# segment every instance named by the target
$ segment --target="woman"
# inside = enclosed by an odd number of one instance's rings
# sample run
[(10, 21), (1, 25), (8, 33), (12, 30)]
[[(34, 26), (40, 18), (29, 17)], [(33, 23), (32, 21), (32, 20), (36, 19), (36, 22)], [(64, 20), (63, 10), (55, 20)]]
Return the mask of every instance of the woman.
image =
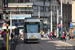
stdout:
[(62, 41), (65, 40), (66, 42), (65, 33), (63, 31), (62, 37)]
[(49, 33), (49, 38), (52, 39), (52, 38), (51, 35), (52, 37), (52, 32)]

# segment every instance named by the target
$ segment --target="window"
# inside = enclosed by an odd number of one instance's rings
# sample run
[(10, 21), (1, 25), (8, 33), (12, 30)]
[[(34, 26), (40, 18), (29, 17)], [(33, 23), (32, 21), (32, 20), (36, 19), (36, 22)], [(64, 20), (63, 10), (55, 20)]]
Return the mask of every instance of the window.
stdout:
[(48, 9), (50, 8), (46, 7), (46, 12), (48, 12)]
[(55, 7), (55, 13), (56, 11), (56, 5)]
[(42, 6), (41, 8), (40, 6), (40, 11), (44, 11)]
[(59, 5), (58, 8), (59, 10)]
[(36, 6), (34, 6), (34, 11), (38, 11), (38, 7)]
[(52, 10), (54, 13), (54, 6), (52, 6)]

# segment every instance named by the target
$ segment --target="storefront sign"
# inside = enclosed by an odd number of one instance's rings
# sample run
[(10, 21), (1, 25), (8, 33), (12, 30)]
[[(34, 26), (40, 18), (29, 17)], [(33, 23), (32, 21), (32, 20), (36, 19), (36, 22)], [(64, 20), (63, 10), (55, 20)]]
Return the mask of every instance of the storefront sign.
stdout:
[[(12, 16), (11, 14), (11, 19), (21, 19), (30, 18), (31, 16), (31, 14), (13, 14)], [(5, 14), (4, 16), (3, 14), (3, 19), (7, 20), (6, 19)], [(9, 15), (9, 20), (10, 18), (10, 13)]]
[(32, 16), (12, 16), (12, 19), (24, 19)]

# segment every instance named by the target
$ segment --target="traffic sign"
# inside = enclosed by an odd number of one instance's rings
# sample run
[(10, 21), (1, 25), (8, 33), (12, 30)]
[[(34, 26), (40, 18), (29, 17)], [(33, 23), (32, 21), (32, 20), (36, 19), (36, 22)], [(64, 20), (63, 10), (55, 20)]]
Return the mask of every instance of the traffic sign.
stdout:
[(73, 28), (73, 24), (71, 22), (70, 24), (70, 28)]
[(7, 8), (8, 6), (8, 4), (5, 4), (4, 7)]
[(8, 0), (4, 0), (4, 8), (8, 8)]
[(57, 26), (60, 30), (62, 25), (60, 23), (59, 22)]

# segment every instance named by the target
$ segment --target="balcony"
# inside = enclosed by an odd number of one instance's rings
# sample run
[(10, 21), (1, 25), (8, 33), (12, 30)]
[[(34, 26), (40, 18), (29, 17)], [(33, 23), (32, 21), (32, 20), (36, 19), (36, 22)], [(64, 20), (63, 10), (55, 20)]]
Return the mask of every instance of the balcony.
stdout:
[(42, 1), (34, 1), (33, 5), (34, 3), (34, 5), (46, 6), (49, 6), (49, 2), (45, 2), (45, 5), (44, 4), (44, 2)]
[[(47, 17), (51, 16), (51, 14), (50, 12), (45, 12), (45, 16)], [(38, 12), (33, 12), (33, 16), (38, 16)], [(44, 17), (42, 16), (44, 16), (44, 12), (40, 12), (40, 16)], [(54, 16), (54, 12), (52, 15), (53, 16)]]
[(33, 3), (8, 3), (8, 7), (32, 7)]

